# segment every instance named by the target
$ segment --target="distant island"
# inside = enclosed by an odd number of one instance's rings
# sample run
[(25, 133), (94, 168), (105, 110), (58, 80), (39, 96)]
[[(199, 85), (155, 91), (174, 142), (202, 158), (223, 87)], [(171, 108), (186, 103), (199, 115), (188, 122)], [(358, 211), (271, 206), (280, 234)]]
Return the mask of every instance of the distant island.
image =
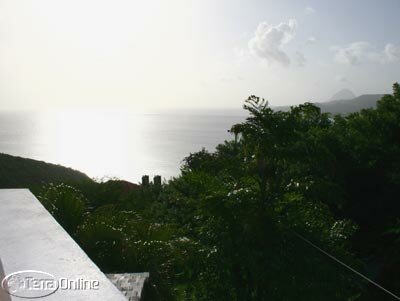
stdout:
[[(341, 114), (345, 115), (351, 113), (357, 112), (363, 109), (371, 108), (375, 108), (378, 100), (384, 96), (384, 94), (365, 94), (360, 96), (349, 99), (336, 99), (337, 96), (334, 96), (335, 100), (331, 100), (327, 102), (315, 102), (314, 104), (321, 109), (322, 112), (336, 114)], [(278, 106), (272, 108), (275, 110), (289, 111), (290, 106)]]
[(352, 90), (346, 88), (337, 92), (331, 97), (329, 101), (344, 100), (350, 100), (356, 98), (356, 96)]

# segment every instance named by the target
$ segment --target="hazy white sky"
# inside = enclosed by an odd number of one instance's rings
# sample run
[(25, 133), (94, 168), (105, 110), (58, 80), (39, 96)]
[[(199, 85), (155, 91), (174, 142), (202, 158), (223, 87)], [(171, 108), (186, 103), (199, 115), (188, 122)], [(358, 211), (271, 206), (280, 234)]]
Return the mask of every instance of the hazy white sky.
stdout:
[(251, 94), (265, 97), (273, 105), (293, 104), (311, 100), (318, 101), (325, 100), (342, 88), (349, 88), (357, 94), (389, 92), (393, 82), (400, 81), (400, 35), (399, 0), (372, 1), (368, 0), (339, 1), (259, 0), (70, 0), (0, 0), (0, 109), (93, 106), (131, 107), (148, 109), (185, 107), (190, 108), (220, 107), (240, 108), (244, 99)]

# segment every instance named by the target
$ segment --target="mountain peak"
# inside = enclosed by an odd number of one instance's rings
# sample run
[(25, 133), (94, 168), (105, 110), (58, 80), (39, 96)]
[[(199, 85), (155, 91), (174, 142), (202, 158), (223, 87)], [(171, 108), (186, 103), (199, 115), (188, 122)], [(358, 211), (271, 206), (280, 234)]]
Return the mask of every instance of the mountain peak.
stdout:
[(354, 99), (356, 96), (351, 90), (347, 89), (342, 89), (336, 93), (331, 97), (330, 101), (339, 100), (345, 100)]

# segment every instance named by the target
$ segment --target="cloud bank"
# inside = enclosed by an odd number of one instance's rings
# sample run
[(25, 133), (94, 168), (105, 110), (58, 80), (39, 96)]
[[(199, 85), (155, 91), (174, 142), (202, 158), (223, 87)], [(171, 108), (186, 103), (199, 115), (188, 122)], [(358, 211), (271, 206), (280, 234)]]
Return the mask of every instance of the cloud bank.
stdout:
[(361, 41), (359, 42), (354, 42), (346, 46), (342, 47), (335, 46), (331, 48), (334, 52), (334, 58), (337, 63), (345, 64), (354, 66), (366, 62), (374, 62), (385, 63), (400, 62), (400, 47), (390, 43), (386, 44), (386, 45), (382, 51), (377, 50), (368, 42)]

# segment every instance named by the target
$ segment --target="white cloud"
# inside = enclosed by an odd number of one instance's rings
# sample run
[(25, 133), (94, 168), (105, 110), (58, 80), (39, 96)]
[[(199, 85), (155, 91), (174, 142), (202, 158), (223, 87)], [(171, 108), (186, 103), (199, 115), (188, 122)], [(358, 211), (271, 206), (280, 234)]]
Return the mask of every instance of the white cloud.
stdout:
[(315, 44), (318, 40), (317, 38), (313, 36), (309, 36), (307, 40), (307, 43), (310, 44)]
[(332, 49), (335, 53), (334, 57), (336, 62), (344, 64), (353, 65), (358, 65), (365, 62), (376, 62), (381, 63), (400, 62), (400, 46), (398, 46), (388, 43), (382, 51), (379, 51), (372, 47), (370, 43), (366, 42), (355, 42), (343, 47), (332, 47)]
[(368, 49), (370, 48), (370, 44), (366, 42), (355, 42), (343, 47), (332, 47), (332, 50), (335, 51), (335, 61), (339, 63), (351, 65), (356, 65), (360, 63), (365, 57), (368, 53)]
[(390, 62), (399, 62), (400, 60), (400, 46), (397, 46), (390, 43), (388, 43), (385, 47), (384, 52), (384, 56), (385, 56), (387, 61)]
[(308, 15), (313, 15), (317, 12), (316, 11), (313, 7), (307, 7), (304, 9), (304, 13)]
[(252, 39), (249, 41), (248, 46), (250, 53), (266, 60), (270, 63), (278, 63), (284, 65), (290, 65), (290, 58), (282, 48), (285, 44), (289, 43), (292, 39), (294, 35), (295, 31), (297, 27), (297, 22), (295, 19), (291, 19), (286, 22), (283, 22), (279, 24), (274, 26), (267, 23), (263, 22), (259, 24)]
[(305, 65), (306, 61), (306, 59), (303, 53), (299, 51), (296, 51), (295, 54), (294, 58), (297, 65), (301, 67)]

